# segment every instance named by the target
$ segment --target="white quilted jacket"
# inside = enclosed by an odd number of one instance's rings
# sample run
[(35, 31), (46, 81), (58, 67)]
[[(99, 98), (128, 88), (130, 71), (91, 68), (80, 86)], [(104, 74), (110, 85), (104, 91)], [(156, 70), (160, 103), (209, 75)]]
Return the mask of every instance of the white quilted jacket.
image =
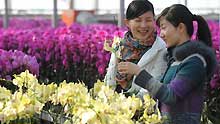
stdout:
[[(166, 54), (166, 45), (164, 41), (159, 37), (157, 36), (156, 40), (153, 45), (142, 57), (139, 61), (138, 64), (141, 68), (146, 70), (148, 72), (154, 77), (160, 79), (163, 74), (164, 74), (165, 70), (167, 67), (167, 63), (164, 59), (164, 54)], [(104, 81), (107, 85), (112, 87), (114, 89), (116, 86), (116, 79), (115, 81), (116, 73), (117, 61), (116, 57), (114, 53), (112, 53), (111, 56), (107, 71)], [(137, 96), (142, 97), (146, 92), (147, 94), (147, 90), (142, 88), (138, 86), (134, 83), (135, 76), (134, 76), (131, 88), (127, 91), (130, 93), (135, 93)]]

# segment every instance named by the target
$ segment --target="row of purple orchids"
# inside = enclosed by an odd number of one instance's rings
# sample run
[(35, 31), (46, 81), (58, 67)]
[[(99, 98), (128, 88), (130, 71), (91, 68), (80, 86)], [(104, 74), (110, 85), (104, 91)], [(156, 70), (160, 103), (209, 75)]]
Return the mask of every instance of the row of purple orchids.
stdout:
[(9, 28), (7, 29), (0, 28), (0, 48), (7, 51), (11, 50), (12, 51), (16, 50), (21, 51), (27, 54), (27, 55), (36, 57), (37, 61), (39, 64), (39, 78), (44, 81), (50, 82), (54, 81), (59, 82), (63, 80), (72, 81), (76, 81), (81, 80), (87, 83), (90, 87), (98, 78), (103, 79), (108, 63), (110, 57), (110, 53), (103, 50), (104, 39), (113, 39), (114, 36), (118, 36), (122, 37), (123, 33), (125, 30), (124, 28), (120, 28), (113, 24), (98, 24), (84, 25), (74, 24), (69, 27), (64, 26), (61, 22), (59, 27), (55, 29), (50, 27), (50, 23), (47, 22), (50, 20), (40, 20), (36, 21), (36, 19), (32, 20), (19, 20), (13, 19), (11, 24)]
[(12, 74), (18, 74), (26, 70), (26, 69), (30, 70), (31, 73), (37, 75), (38, 77), (39, 73), (39, 65), (35, 57), (34, 56), (30, 56), (26, 54), (21, 51), (13, 50), (15, 51), (9, 50), (11, 51), (7, 51), (0, 49), (0, 78), (10, 80), (12, 79)]

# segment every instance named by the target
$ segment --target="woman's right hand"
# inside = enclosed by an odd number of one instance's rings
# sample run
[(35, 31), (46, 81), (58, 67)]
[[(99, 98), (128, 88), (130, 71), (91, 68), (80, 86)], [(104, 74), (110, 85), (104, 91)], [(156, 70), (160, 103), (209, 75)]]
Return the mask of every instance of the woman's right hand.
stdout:
[(139, 74), (141, 70), (139, 66), (131, 62), (120, 62), (118, 65), (118, 70), (120, 74), (124, 74), (137, 75)]
[[(123, 75), (121, 76), (125, 78), (117, 78), (116, 76), (116, 80), (119, 85), (124, 89), (128, 88), (128, 86), (130, 86), (129, 82), (130, 84), (133, 77), (133, 75), (127, 74), (125, 75)], [(121, 75), (120, 73), (119, 75)], [(119, 72), (118, 71), (118, 73), (119, 73)]]

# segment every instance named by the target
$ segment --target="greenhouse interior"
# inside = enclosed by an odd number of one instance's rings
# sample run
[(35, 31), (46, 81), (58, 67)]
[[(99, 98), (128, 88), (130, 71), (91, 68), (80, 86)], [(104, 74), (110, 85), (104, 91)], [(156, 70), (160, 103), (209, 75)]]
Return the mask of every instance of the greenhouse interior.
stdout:
[(126, 124), (220, 124), (220, 0), (214, 0), (90, 0), (0, 0), (0, 123), (5, 124)]

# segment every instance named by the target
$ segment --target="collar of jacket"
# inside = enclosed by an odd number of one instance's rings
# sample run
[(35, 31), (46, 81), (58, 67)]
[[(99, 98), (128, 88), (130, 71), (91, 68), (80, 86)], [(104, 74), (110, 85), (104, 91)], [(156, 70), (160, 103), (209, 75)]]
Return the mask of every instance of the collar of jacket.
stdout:
[(194, 54), (198, 54), (202, 56), (205, 60), (207, 65), (207, 73), (208, 75), (212, 75), (215, 69), (217, 62), (214, 49), (205, 45), (205, 44), (200, 41), (191, 41), (187, 42), (181, 45), (176, 47), (173, 52), (173, 56), (176, 61), (182, 61), (189, 56), (193, 55)]
[(144, 66), (147, 62), (148, 63), (154, 59), (158, 54), (158, 52), (164, 49), (164, 50), (166, 49), (166, 45), (164, 41), (158, 36), (157, 36), (155, 41), (151, 48), (144, 54), (137, 64), (140, 66)]

